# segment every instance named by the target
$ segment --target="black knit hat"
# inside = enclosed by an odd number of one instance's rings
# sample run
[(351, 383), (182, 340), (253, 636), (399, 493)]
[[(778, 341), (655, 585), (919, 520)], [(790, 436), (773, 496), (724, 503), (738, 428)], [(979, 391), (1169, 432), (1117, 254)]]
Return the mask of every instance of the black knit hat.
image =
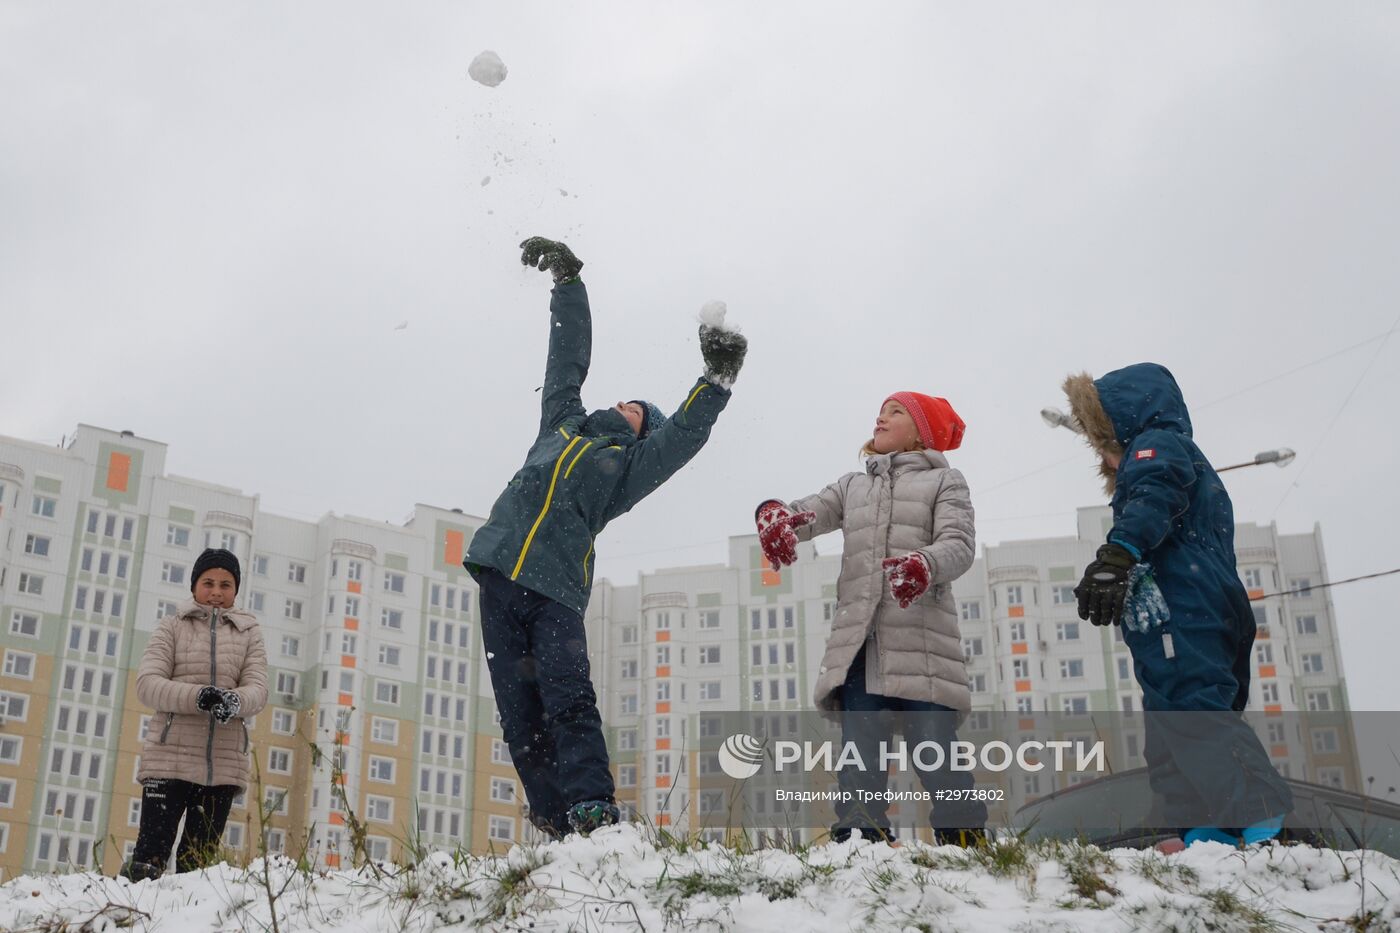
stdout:
[(194, 592), (196, 584), (205, 571), (216, 568), (226, 570), (233, 576), (236, 592), (241, 584), (241, 575), (239, 562), (236, 556), (229, 550), (220, 548), (207, 548), (195, 561), (191, 578), (191, 591)]

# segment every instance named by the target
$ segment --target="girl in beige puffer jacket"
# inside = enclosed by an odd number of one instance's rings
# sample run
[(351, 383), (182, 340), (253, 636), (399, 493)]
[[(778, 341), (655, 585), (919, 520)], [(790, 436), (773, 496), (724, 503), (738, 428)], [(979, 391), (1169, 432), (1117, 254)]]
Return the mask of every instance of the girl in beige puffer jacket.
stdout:
[[(884, 401), (871, 439), (865, 444), (866, 471), (848, 474), (813, 496), (786, 503), (771, 499), (760, 505), (756, 516), (762, 552), (776, 568), (795, 562), (797, 542), (840, 528), (844, 541), (835, 612), (816, 686), (816, 706), (841, 715), (843, 745), (855, 747), (866, 768), (843, 767), (837, 776), (847, 798), (838, 803), (832, 838), (840, 842), (855, 832), (874, 840), (893, 840), (886, 801), (861, 802), (859, 792), (883, 793), (889, 786), (880, 751), (894, 739), (890, 712), (900, 714), (906, 748), (933, 741), (947, 751), (960, 717), (970, 709), (970, 693), (950, 584), (971, 566), (975, 553), (974, 515), (963, 474), (949, 466), (943, 452), (959, 447), (965, 426), (946, 399), (899, 391)], [(983, 839), (987, 808), (976, 796), (970, 771), (918, 770), (922, 785), (939, 801), (930, 819), (937, 841), (971, 845)]]
[(193, 597), (160, 622), (144, 652), (137, 678), (137, 693), (142, 702), (157, 711), (148, 728), (137, 777), (143, 784), (140, 829), (132, 858), (120, 873), (132, 881), (159, 877), (166, 865), (181, 817), (186, 821), (176, 856), (176, 871), (189, 871), (209, 863), (216, 852), (233, 800), (247, 784), (249, 740), (245, 720), (260, 711), (267, 701), (267, 659), (260, 628), (252, 614), (232, 608), (241, 578), (237, 558), (225, 549), (206, 549), (195, 562), (191, 586)]

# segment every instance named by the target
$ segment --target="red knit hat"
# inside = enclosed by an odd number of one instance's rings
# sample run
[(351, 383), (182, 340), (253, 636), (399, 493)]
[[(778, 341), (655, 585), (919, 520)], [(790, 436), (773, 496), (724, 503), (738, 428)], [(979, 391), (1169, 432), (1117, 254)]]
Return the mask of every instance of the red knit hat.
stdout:
[(925, 447), (940, 451), (954, 450), (960, 446), (965, 430), (965, 424), (946, 399), (913, 392), (902, 391), (893, 394), (884, 401), (893, 400), (904, 406), (914, 420), (919, 432), (919, 436)]

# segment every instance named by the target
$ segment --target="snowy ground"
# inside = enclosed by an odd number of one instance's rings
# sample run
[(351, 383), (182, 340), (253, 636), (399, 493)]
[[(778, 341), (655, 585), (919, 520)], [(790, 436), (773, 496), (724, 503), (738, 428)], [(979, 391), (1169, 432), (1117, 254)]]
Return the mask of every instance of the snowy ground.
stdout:
[(372, 870), (302, 873), (288, 860), (275, 859), (267, 876), (260, 860), (246, 870), (228, 866), (134, 885), (90, 874), (21, 877), (0, 887), (0, 929), (7, 931), (135, 931), (272, 930), (267, 882), (277, 896), (277, 931), (580, 930), (915, 931), (1106, 930), (1400, 930), (1400, 862), (1383, 855), (1277, 846), (1244, 853), (1210, 843), (1173, 856), (1072, 846), (1003, 844), (976, 854), (912, 844), (897, 849), (862, 842), (742, 854), (720, 847), (655, 846), (638, 828), (624, 825), (583, 838), (482, 858), (435, 853), (418, 866), (376, 877)]

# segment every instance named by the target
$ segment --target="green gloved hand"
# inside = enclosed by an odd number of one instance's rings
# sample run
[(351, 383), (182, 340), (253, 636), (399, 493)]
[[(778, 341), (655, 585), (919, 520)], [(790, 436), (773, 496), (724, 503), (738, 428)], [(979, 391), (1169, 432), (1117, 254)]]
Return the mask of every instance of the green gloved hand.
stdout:
[(528, 238), (520, 244), (522, 251), (521, 260), (522, 264), (536, 267), (542, 271), (549, 271), (553, 277), (553, 281), (557, 284), (577, 278), (584, 264), (572, 252), (566, 244), (537, 236)]

